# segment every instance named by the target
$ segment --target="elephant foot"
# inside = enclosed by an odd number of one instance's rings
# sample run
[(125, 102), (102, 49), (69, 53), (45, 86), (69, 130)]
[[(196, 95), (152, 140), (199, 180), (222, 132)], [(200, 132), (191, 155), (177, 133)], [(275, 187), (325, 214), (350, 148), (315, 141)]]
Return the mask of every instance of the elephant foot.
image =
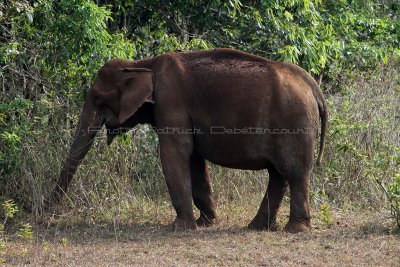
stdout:
[(267, 221), (259, 219), (257, 217), (253, 219), (248, 226), (248, 228), (252, 230), (256, 230), (260, 231), (263, 230), (276, 231), (278, 230), (278, 226), (275, 219), (273, 220)]
[(217, 223), (217, 219), (214, 217), (210, 217), (202, 214), (196, 221), (197, 226), (200, 227), (210, 227)]
[(195, 230), (197, 229), (197, 225), (195, 220), (194, 219), (190, 219), (176, 218), (173, 224), (172, 225), (172, 230), (175, 231), (182, 231), (191, 230)]
[(310, 222), (303, 222), (293, 221), (289, 221), (285, 227), (284, 230), (287, 232), (295, 234), (297, 233), (310, 231), (311, 229), (311, 227)]

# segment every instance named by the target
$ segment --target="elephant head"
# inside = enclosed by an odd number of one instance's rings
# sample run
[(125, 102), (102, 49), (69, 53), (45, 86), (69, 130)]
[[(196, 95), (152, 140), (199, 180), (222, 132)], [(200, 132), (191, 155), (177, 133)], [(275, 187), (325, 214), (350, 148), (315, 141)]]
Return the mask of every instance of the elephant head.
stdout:
[(57, 184), (52, 193), (50, 200), (48, 204), (58, 202), (67, 190), (69, 185), (78, 166), (89, 150), (97, 133), (104, 124), (108, 130), (107, 135), (107, 143), (110, 144), (115, 136), (133, 127), (139, 123), (149, 122), (153, 124), (152, 106), (153, 102), (153, 75), (151, 69), (135, 67), (132, 62), (124, 60), (114, 59), (106, 63), (99, 71), (94, 84), (85, 97), (84, 105), (80, 115), (79, 123), (68, 155), (64, 164)]

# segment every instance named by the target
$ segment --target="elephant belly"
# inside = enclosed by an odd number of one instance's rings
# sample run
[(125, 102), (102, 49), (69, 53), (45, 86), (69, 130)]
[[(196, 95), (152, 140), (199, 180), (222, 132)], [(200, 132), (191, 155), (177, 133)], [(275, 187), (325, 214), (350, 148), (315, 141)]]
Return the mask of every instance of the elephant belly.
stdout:
[(292, 161), (300, 161), (313, 150), (317, 131), (318, 122), (317, 117), (313, 120), (304, 116), (295, 116), (290, 113), (286, 116), (281, 116), (279, 121), (272, 120), (270, 116), (260, 116), (253, 113), (248, 117), (253, 119), (244, 119), (240, 120), (238, 115), (237, 120), (234, 124), (222, 124), (221, 121), (211, 121), (211, 126), (198, 127), (199, 131), (193, 136), (194, 144), (194, 151), (210, 162), (226, 167), (239, 169), (256, 170), (264, 169), (279, 162)]
[(222, 129), (218, 129), (218, 133), (211, 134), (197, 135), (194, 138), (194, 151), (207, 160), (218, 165), (231, 168), (251, 170), (256, 170), (265, 169), (269, 163), (268, 154), (273, 150), (271, 140), (265, 140), (269, 138), (258, 136), (252, 136), (249, 134), (244, 137), (245, 133), (238, 133), (239, 131), (236, 127), (236, 133), (229, 133), (229, 129), (225, 129), (228, 133), (222, 134)]

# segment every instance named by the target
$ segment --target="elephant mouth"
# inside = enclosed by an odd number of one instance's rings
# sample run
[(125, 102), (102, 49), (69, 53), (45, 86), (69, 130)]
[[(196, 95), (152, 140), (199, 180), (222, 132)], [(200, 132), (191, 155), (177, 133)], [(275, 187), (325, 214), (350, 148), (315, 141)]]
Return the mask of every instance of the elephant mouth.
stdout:
[(111, 127), (107, 125), (106, 124), (107, 138), (107, 145), (109, 146), (111, 144), (115, 137), (116, 137), (122, 133), (121, 129), (117, 127)]
[(109, 124), (105, 124), (107, 135), (107, 145), (109, 145), (113, 142), (114, 138), (118, 136), (126, 133), (130, 131), (133, 127), (124, 125), (117, 126), (113, 126)]

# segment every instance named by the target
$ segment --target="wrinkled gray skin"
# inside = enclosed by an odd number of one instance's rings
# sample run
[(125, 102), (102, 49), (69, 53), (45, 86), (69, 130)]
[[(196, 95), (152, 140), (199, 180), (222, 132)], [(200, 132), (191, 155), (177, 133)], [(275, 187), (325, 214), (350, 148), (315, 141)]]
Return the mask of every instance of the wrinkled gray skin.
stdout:
[[(313, 161), (316, 138), (321, 127), (320, 150), (317, 161), (321, 161), (327, 126), (327, 110), (324, 98), (312, 77), (299, 67), (291, 64), (271, 61), (249, 54), (229, 49), (214, 49), (216, 50), (182, 53), (170, 53), (146, 60), (133, 62), (115, 59), (108, 62), (100, 69), (93, 87), (88, 91), (80, 118), (77, 131), (57, 184), (49, 201), (50, 204), (58, 202), (66, 191), (79, 164), (88, 151), (99, 129), (104, 125), (109, 129), (131, 128), (140, 123), (148, 123), (156, 127), (159, 138), (161, 162), (171, 199), (177, 214), (173, 229), (195, 229), (199, 226), (209, 226), (215, 223), (216, 215), (206, 160), (225, 167), (254, 170), (267, 169), (270, 177), (267, 191), (257, 214), (248, 227), (255, 229), (275, 229), (276, 215), (285, 192), (290, 186), (290, 217), (285, 229), (290, 232), (300, 232), (310, 229), (310, 215), (308, 199), (308, 183)], [(195, 221), (192, 208), (192, 199), (201, 214)], [(166, 129), (175, 129), (173, 133), (167, 134), (160, 132)], [(108, 134), (109, 144), (116, 134)], [(253, 129), (252, 135), (247, 131)], [(229, 134), (226, 129), (234, 132)]]

